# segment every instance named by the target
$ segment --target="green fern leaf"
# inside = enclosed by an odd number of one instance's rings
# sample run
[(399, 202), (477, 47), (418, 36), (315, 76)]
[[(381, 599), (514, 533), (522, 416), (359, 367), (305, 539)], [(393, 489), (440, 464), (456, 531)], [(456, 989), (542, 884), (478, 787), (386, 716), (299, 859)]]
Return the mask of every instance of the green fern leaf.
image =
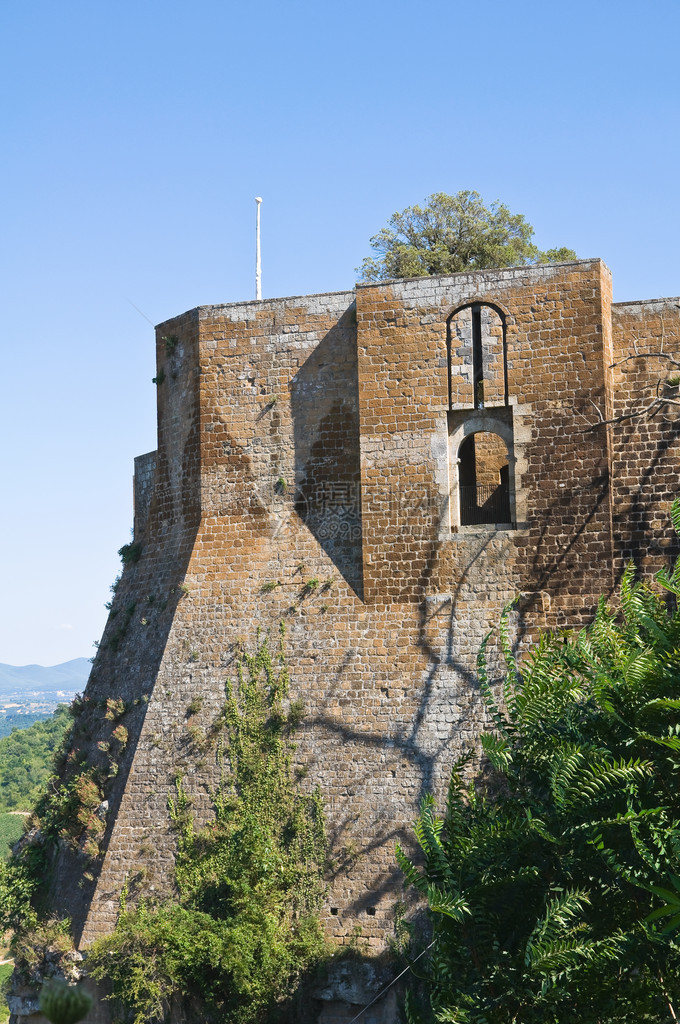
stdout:
[(506, 738), (501, 737), (488, 733), (483, 733), (480, 738), (482, 749), (493, 766), (500, 771), (506, 771), (512, 762), (512, 747)]

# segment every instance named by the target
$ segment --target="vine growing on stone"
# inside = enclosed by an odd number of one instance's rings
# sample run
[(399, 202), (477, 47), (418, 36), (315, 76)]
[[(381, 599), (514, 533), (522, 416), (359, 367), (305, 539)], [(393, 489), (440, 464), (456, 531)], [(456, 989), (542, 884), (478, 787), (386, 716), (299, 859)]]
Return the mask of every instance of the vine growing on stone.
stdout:
[(178, 1010), (189, 1020), (247, 1024), (264, 1021), (275, 1011), (277, 1020), (286, 1020), (286, 1009), (301, 975), (324, 955), (324, 942), (317, 915), (323, 894), (322, 872), (327, 846), (320, 792), (302, 793), (296, 781), (292, 761), (294, 731), (303, 713), (299, 704), (288, 704), (288, 680), (282, 637), (277, 653), (272, 657), (267, 641), (258, 641), (254, 654), (244, 654), (238, 666), (236, 683), (227, 685), (225, 704), (210, 732), (215, 735), (223, 775), (214, 795), (215, 818), (203, 829), (196, 826), (184, 780), (179, 776), (168, 804), (178, 841), (174, 895), (157, 903), (141, 898), (133, 908), (126, 901), (113, 934), (95, 944), (88, 960), (88, 970), (98, 980), (107, 979), (123, 1019), (133, 1023), (168, 1020)]

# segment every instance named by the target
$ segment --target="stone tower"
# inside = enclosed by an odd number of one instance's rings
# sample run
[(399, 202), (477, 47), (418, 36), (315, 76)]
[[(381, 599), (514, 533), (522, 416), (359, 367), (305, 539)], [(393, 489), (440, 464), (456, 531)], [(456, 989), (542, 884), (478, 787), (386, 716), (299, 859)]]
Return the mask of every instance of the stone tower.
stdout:
[[(484, 720), (474, 667), (478, 647), (508, 601), (521, 593), (517, 625), (519, 641), (541, 628), (582, 625), (632, 555), (646, 572), (666, 563), (672, 542), (666, 507), (677, 490), (680, 444), (677, 412), (667, 356), (680, 348), (680, 307), (675, 298), (612, 306), (610, 273), (599, 259), (357, 286), (355, 291), (196, 308), (157, 329), (158, 450), (135, 460), (135, 535), (84, 698), (94, 707), (122, 700), (126, 712), (94, 715), (79, 744), (92, 759), (122, 721), (128, 736), (108, 792), (105, 828), (82, 889), (73, 888), (83, 860), (63, 852), (54, 889), (55, 908), (67, 901), (81, 947), (114, 927), (124, 880), (144, 869), (147, 884), (161, 891), (171, 876), (174, 845), (166, 801), (180, 770), (200, 820), (210, 818), (215, 762), (191, 750), (186, 723), (204, 727), (217, 715), (240, 646), (285, 621), (292, 692), (308, 709), (296, 754), (324, 796), (337, 868), (330, 880), (324, 918), (328, 933), (343, 942), (358, 924), (374, 950), (382, 947), (400, 885), (393, 855), (394, 841), (412, 821), (424, 792), (442, 793), (452, 760), (473, 741)], [(199, 712), (186, 717), (195, 695), (203, 697)], [(653, 415), (637, 415), (651, 402)]]

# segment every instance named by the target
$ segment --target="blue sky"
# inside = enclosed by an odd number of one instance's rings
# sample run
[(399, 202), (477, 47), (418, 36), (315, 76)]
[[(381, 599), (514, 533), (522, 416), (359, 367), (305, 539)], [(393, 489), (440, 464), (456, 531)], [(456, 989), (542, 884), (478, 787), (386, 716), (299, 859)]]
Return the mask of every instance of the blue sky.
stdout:
[(263, 293), (266, 297), (350, 288), (371, 237), (392, 214), (436, 191), (478, 190), (488, 202), (499, 199), (533, 223), (539, 247), (570, 246), (582, 257), (601, 256), (613, 270), (617, 301), (680, 293), (680, 214), (678, 206), (679, 2), (496, 2), (298, 2), (245, 5), (211, 0), (119, 0), (114, 4), (24, 0), (4, 5), (0, 14), (3, 226), (0, 254), (4, 293), (0, 384), (3, 574), (0, 590), (0, 662), (50, 664), (90, 654), (104, 623), (108, 588), (119, 568), (116, 550), (128, 540), (132, 517), (132, 459), (156, 445), (153, 333), (149, 325), (200, 304), (254, 297), (254, 195), (262, 195)]

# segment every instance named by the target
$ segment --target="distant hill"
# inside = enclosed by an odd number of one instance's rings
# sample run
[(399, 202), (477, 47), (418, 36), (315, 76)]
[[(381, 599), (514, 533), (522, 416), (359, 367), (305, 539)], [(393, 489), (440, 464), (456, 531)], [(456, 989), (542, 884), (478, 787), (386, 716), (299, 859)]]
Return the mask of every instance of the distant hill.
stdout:
[(82, 692), (86, 684), (91, 667), (90, 659), (78, 658), (64, 663), (48, 667), (37, 665), (15, 666), (0, 663), (0, 695), (14, 694), (30, 692), (51, 693), (61, 690), (65, 693)]

